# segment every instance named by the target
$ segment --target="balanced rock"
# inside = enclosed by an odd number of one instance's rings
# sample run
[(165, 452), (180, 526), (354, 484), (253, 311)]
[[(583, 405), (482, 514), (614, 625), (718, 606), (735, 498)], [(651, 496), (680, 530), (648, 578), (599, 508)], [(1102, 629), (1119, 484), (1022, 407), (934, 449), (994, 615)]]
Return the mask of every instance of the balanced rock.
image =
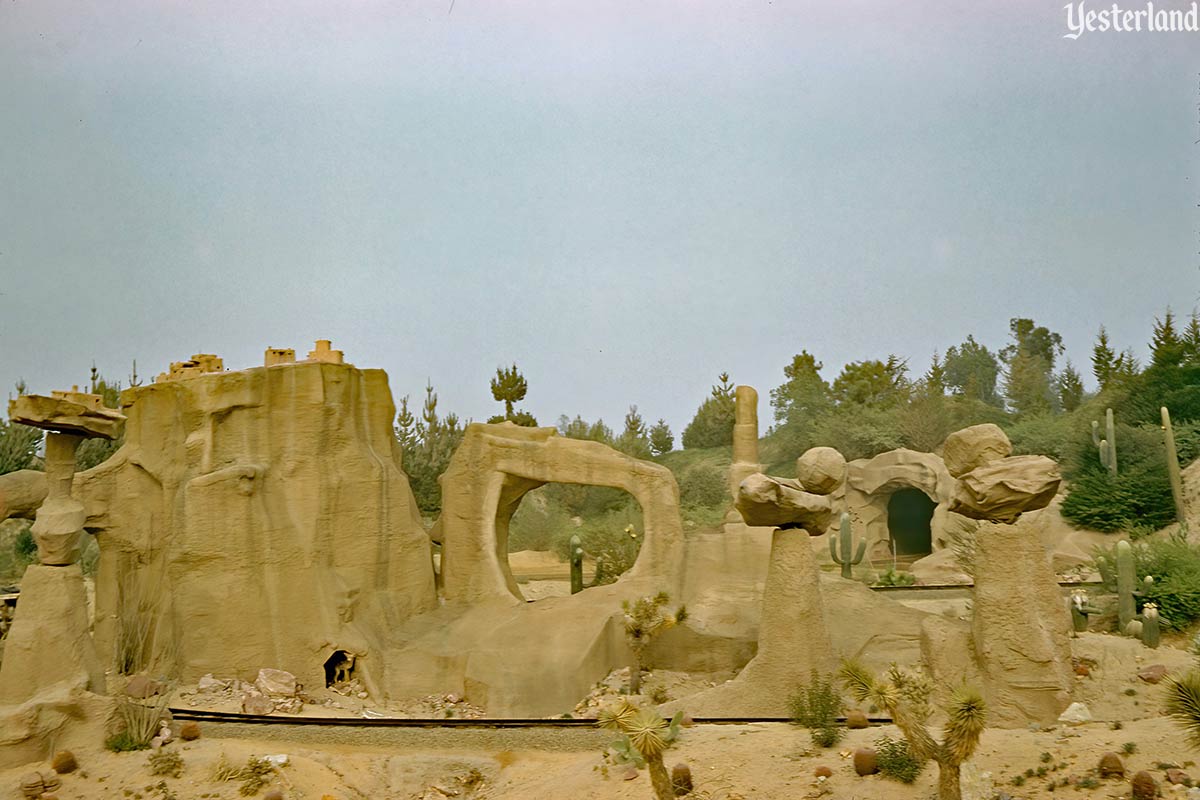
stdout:
[(1016, 456), (989, 463), (962, 475), (955, 487), (949, 510), (973, 519), (1010, 523), (1016, 520), (1022, 513), (1046, 507), (1057, 493), (1061, 478), (1056, 461), (1044, 456)]
[(811, 448), (799, 457), (796, 463), (796, 479), (805, 491), (818, 495), (829, 495), (836, 491), (845, 480), (847, 461), (837, 449), (822, 446)]
[(942, 458), (950, 475), (957, 478), (979, 467), (1008, 457), (1012, 451), (1012, 445), (1008, 437), (1000, 427), (991, 423), (986, 423), (968, 427), (950, 434), (945, 440), (942, 447)]
[(745, 478), (739, 487), (735, 505), (747, 524), (753, 527), (802, 528), (813, 536), (822, 535), (832, 522), (833, 512), (829, 498), (805, 491), (797, 481), (770, 477), (759, 472)]

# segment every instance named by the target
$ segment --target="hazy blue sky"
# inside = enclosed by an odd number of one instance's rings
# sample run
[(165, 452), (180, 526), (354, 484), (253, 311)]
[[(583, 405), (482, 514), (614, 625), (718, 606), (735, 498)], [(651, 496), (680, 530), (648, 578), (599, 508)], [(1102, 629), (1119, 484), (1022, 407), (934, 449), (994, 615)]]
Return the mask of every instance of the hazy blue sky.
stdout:
[(629, 403), (681, 430), (721, 369), (761, 390), (765, 428), (768, 395), (794, 352), (814, 351), (831, 379), (845, 362), (898, 353), (920, 372), (931, 354), (972, 334), (993, 348), (1005, 343), (1008, 318), (1027, 315), (1062, 333), (1071, 359), (1084, 368), (1098, 324), (1142, 354), (1156, 312), (1190, 312), (1200, 291), (1200, 34), (1089, 34), (1069, 42), (1062, 2), (483, 2), (251, 3), (3, 1), (0, 5), (0, 387), (24, 377), (39, 392), (85, 381), (93, 358), (104, 373), (124, 377), (134, 357), (144, 378), (195, 352), (216, 352), (233, 368), (258, 365), (266, 345), (308, 350), (314, 338), (331, 338), (355, 365), (386, 368), (396, 398), (434, 382), (443, 408), (480, 419), (496, 411), (487, 384), (496, 367), (516, 360), (530, 383), (526, 407), (549, 424), (562, 412), (618, 423)]

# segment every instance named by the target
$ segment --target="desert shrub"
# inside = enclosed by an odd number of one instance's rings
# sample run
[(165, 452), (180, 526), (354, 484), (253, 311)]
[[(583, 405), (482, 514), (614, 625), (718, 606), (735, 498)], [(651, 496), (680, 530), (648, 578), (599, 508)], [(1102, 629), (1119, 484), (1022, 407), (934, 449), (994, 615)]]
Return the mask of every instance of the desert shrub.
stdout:
[(184, 763), (182, 757), (177, 750), (160, 748), (150, 754), (147, 761), (151, 774), (155, 776), (164, 776), (178, 778), (182, 774)]
[(873, 583), (877, 586), (911, 586), (916, 584), (916, 577), (911, 573), (890, 568), (879, 575)]
[(105, 741), (104, 745), (106, 749), (112, 752), (128, 752), (147, 749), (149, 748), (148, 742), (139, 742), (128, 730), (122, 730), (109, 736)]
[(632, 497), (626, 492), (618, 488), (580, 484), (552, 483), (542, 489), (549, 501), (556, 503), (570, 515), (587, 519), (620, 510), (632, 502)]
[(920, 773), (924, 765), (912, 752), (907, 742), (902, 739), (898, 740), (885, 736), (876, 740), (875, 745), (877, 765), (882, 775), (904, 783), (913, 783)]
[(833, 676), (823, 675), (814, 670), (808, 683), (801, 686), (789, 700), (790, 714), (795, 721), (809, 730), (814, 745), (821, 747), (832, 747), (843, 737), (844, 731), (837, 725), (837, 719), (843, 708), (842, 700), (834, 685)]
[(685, 470), (679, 479), (680, 501), (682, 506), (697, 508), (715, 508), (725, 505), (730, 498), (727, 477), (724, 471), (711, 465), (699, 464)]
[[(1138, 605), (1153, 601), (1159, 606), (1161, 624), (1172, 629), (1181, 630), (1200, 617), (1200, 546), (1192, 544), (1180, 537), (1135, 543), (1133, 546), (1134, 566), (1139, 592)], [(1098, 548), (1095, 564), (1107, 591), (1116, 591), (1115, 548)], [(1153, 578), (1153, 583), (1146, 584), (1144, 579), (1149, 576)]]

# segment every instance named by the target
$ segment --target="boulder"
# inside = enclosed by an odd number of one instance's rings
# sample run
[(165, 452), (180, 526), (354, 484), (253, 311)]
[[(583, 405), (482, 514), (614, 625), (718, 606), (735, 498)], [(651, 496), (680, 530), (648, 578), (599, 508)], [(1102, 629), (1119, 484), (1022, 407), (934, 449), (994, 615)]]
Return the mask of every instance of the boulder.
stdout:
[(833, 493), (841, 486), (845, 479), (847, 462), (843, 455), (837, 450), (831, 447), (815, 447), (808, 450), (796, 460), (796, 478), (803, 490), (818, 495), (828, 495)]
[(950, 510), (973, 519), (1010, 523), (1015, 521), (1022, 513), (1046, 507), (1057, 493), (1061, 479), (1057, 463), (1046, 456), (1016, 456), (989, 463), (961, 476), (955, 487), (950, 503)]
[(947, 469), (951, 476), (958, 478), (979, 467), (1008, 457), (1012, 451), (1012, 444), (1002, 429), (991, 422), (968, 427), (950, 434), (942, 444), (942, 457)]
[(1166, 666), (1162, 664), (1154, 664), (1145, 667), (1138, 672), (1138, 678), (1143, 681), (1152, 684), (1156, 684), (1162, 681), (1166, 677), (1168, 670)]
[(144, 674), (140, 673), (129, 678), (124, 691), (127, 696), (139, 699), (145, 699), (158, 694), (162, 691), (163, 687), (160, 682)]
[(856, 774), (860, 776), (872, 775), (878, 773), (877, 756), (876, 751), (872, 748), (859, 748), (854, 751), (853, 756), (853, 764)]
[(863, 711), (856, 709), (846, 712), (845, 723), (847, 729), (864, 729), (869, 727), (869, 721), (866, 715)]
[(249, 692), (243, 696), (242, 703), (242, 709), (243, 713), (255, 715), (266, 715), (274, 712), (274, 703), (269, 697), (257, 692)]
[(1098, 765), (1098, 773), (1101, 778), (1123, 778), (1125, 774), (1125, 769), (1122, 761), (1119, 755), (1114, 752), (1107, 752), (1102, 755)]
[(822, 535), (831, 524), (833, 517), (832, 506), (828, 497), (813, 494), (804, 490), (797, 481), (770, 477), (759, 472), (747, 477), (740, 485), (735, 505), (748, 525), (757, 527), (796, 528), (804, 529), (812, 536)]
[(1067, 708), (1059, 717), (1058, 721), (1063, 724), (1074, 726), (1081, 725), (1092, 721), (1093, 717), (1088, 707), (1083, 702), (1073, 702)]
[(295, 676), (291, 673), (281, 670), (269, 668), (264, 668), (259, 670), (255, 683), (255, 688), (264, 695), (275, 697), (291, 697), (295, 695), (297, 690)]

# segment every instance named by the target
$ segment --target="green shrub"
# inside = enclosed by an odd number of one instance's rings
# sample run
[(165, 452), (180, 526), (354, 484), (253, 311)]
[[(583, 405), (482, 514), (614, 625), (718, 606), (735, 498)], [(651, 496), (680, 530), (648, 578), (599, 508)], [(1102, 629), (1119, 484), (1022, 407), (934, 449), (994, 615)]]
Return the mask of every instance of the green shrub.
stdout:
[(906, 740), (902, 739), (894, 739), (884, 736), (876, 740), (875, 747), (879, 771), (886, 777), (905, 783), (913, 784), (925, 765), (912, 752)]
[(680, 500), (682, 506), (696, 508), (715, 508), (725, 505), (730, 498), (727, 476), (724, 470), (705, 464), (698, 464), (686, 470), (679, 478)]
[(127, 731), (121, 731), (108, 737), (105, 741), (105, 748), (110, 751), (115, 752), (128, 752), (140, 750), (149, 749), (149, 743), (144, 743), (139, 741)]
[(1006, 432), (1012, 442), (1014, 455), (1045, 455), (1060, 461), (1070, 452), (1073, 443), (1079, 433), (1080, 420), (1076, 414), (1053, 414), (1047, 413), (1023, 418), (1007, 427)]
[(893, 586), (911, 586), (916, 584), (916, 577), (911, 573), (890, 568), (878, 576), (873, 585), (886, 587)]
[(814, 669), (809, 683), (799, 688), (789, 701), (791, 715), (797, 723), (809, 729), (813, 744), (820, 747), (832, 747), (843, 737), (844, 731), (837, 723), (837, 719), (843, 708), (842, 700), (835, 688), (832, 674), (823, 676)]
[[(1137, 585), (1140, 595), (1137, 599), (1139, 607), (1146, 602), (1157, 603), (1160, 613), (1160, 623), (1170, 629), (1181, 630), (1187, 628), (1191, 622), (1200, 618), (1200, 546), (1194, 545), (1179, 537), (1136, 543), (1132, 548)], [(1098, 548), (1095, 563), (1107, 591), (1116, 592), (1115, 562), (1115, 548)], [(1154, 578), (1151, 584), (1144, 583), (1146, 576)]]
[(575, 529), (566, 510), (542, 488), (528, 493), (510, 520), (508, 540), (508, 552), (526, 550), (564, 550), (566, 546), (564, 540), (568, 540)]

